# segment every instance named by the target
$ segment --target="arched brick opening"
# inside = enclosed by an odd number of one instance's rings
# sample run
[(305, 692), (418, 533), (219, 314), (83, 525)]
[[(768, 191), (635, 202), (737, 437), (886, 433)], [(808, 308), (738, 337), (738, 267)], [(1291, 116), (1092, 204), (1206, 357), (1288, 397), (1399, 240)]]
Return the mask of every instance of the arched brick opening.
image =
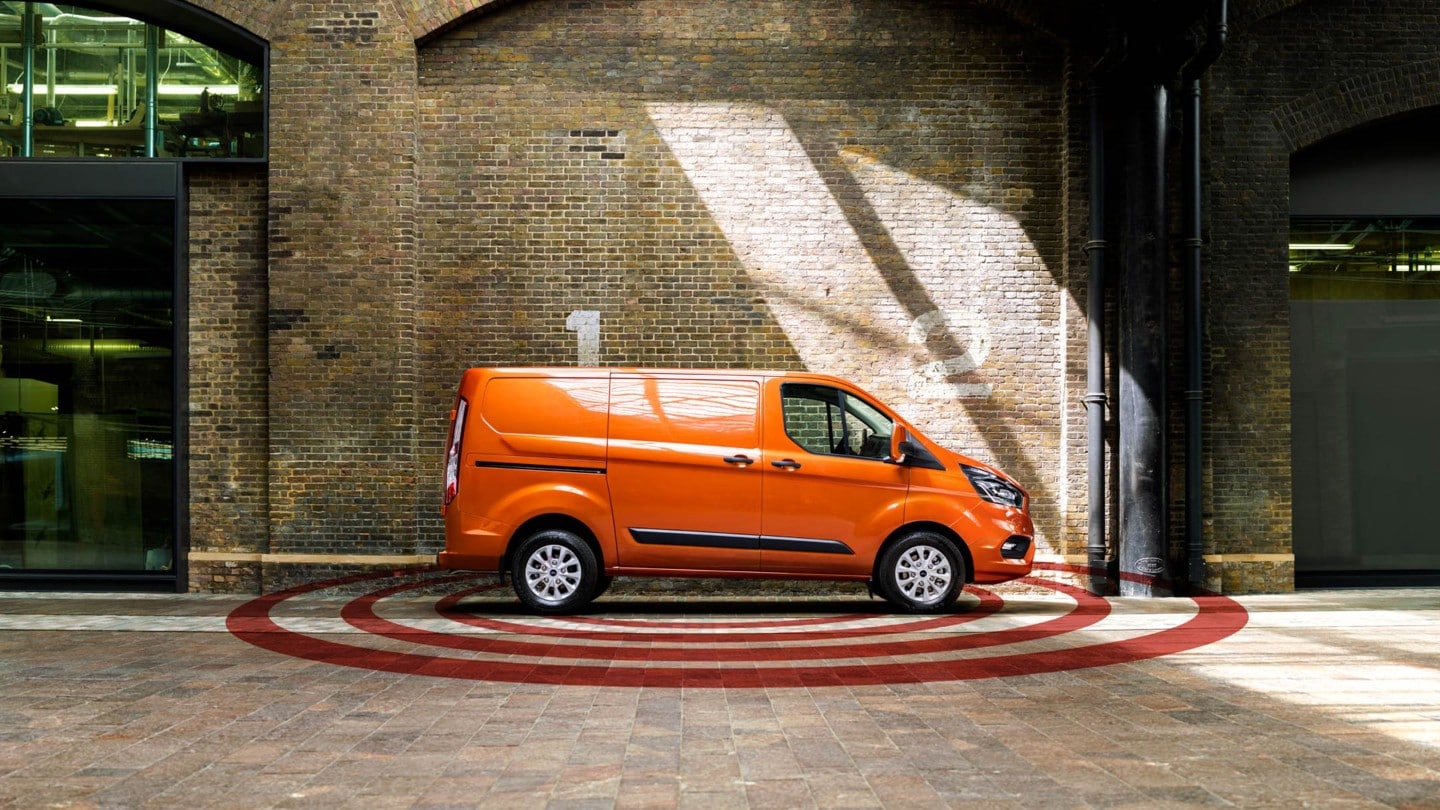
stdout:
[(1324, 85), (1273, 110), (1270, 117), (1283, 141), (1293, 153), (1333, 135), (1375, 120), (1440, 104), (1440, 59), (1429, 59), (1386, 68)]

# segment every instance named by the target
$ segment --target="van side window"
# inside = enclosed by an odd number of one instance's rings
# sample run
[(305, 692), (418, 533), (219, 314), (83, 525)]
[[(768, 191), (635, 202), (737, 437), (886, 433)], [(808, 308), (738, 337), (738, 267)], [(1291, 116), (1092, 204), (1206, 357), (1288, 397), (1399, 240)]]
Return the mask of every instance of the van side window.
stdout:
[(794, 383), (782, 385), (782, 404), (785, 430), (792, 440), (811, 453), (831, 455), (850, 455), (864, 458), (881, 459), (886, 457), (894, 423), (874, 406), (839, 389), (819, 385)]

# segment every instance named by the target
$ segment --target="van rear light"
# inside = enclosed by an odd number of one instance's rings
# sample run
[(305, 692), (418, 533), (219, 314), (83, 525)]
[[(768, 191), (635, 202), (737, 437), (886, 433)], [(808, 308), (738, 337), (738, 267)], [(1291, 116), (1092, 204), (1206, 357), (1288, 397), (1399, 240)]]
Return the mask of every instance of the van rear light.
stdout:
[(458, 493), (461, 446), (468, 404), (463, 397), (458, 399), (457, 405), (452, 414), (450, 431), (445, 464), (445, 485), (443, 499), (443, 507), (448, 507)]

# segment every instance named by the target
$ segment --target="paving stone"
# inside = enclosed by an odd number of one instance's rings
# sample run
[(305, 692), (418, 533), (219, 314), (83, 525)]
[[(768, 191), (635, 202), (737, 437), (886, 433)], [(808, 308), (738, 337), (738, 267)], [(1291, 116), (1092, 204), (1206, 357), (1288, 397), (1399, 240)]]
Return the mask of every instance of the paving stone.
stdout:
[[(1250, 614), (1249, 626), (1224, 641), (1170, 655), (1106, 666), (971, 680), (754, 688), (632, 687), (484, 681), (379, 671), (294, 658), (243, 643), (214, 620), (244, 600), (110, 595), (4, 597), (0, 617), (0, 808), (83, 807), (208, 808), (306, 807), (425, 808), (923, 807), (1050, 808), (1261, 807), (1440, 808), (1440, 686), (1432, 675), (1440, 655), (1440, 590), (1328, 592), (1242, 599)], [(698, 599), (690, 611), (673, 606), (651, 615), (637, 596), (622, 614), (627, 620), (684, 621), (735, 620)], [(1127, 621), (1165, 623), (1174, 605), (1126, 601)], [(433, 615), (429, 602), (417, 600), (386, 606), (406, 622)], [(775, 621), (825, 610), (822, 598), (766, 614)], [(347, 603), (333, 600), (303, 610), (316, 621)], [(1016, 613), (1063, 613), (1063, 606), (1036, 602)], [(135, 617), (164, 616), (152, 627)]]

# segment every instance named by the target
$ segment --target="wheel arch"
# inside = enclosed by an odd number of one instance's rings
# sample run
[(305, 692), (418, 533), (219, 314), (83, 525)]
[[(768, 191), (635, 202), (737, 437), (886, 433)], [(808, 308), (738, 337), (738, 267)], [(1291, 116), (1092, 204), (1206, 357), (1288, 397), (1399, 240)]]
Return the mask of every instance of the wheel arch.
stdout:
[(590, 548), (599, 564), (599, 574), (603, 576), (607, 563), (596, 534), (588, 525), (573, 516), (561, 513), (552, 513), (534, 516), (521, 524), (510, 536), (500, 561), (500, 573), (503, 580), (509, 574), (515, 548), (533, 535), (543, 531), (559, 529), (571, 532), (580, 537)]
[(886, 549), (906, 536), (917, 531), (929, 531), (940, 535), (948, 539), (953, 543), (960, 554), (965, 567), (965, 576), (964, 583), (974, 583), (975, 568), (970, 549), (962, 537), (950, 527), (935, 522), (921, 521), (902, 525), (890, 534), (877, 550), (872, 564), (871, 581), (876, 582), (879, 578), (879, 566)]

